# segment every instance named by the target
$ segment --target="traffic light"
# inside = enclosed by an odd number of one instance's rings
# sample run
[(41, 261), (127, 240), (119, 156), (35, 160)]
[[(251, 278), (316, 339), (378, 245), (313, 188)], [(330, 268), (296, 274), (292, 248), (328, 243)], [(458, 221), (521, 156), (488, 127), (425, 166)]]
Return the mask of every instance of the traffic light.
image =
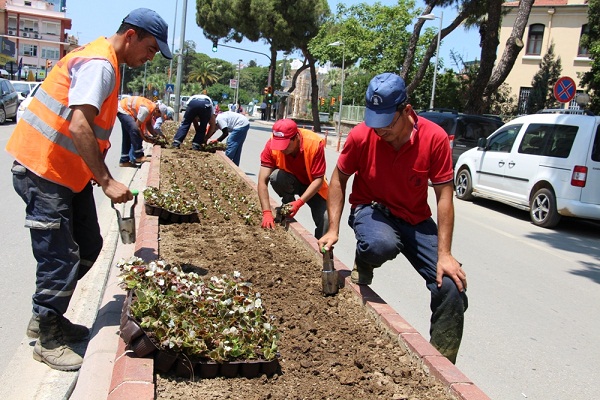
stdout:
[(331, 100), (330, 105), (333, 106), (335, 105), (336, 99), (335, 97), (331, 97)]
[(46, 70), (49, 70), (52, 66), (52, 61), (47, 59), (46, 62)]
[(213, 42), (212, 48), (212, 52), (217, 52), (218, 48), (218, 39), (213, 39), (212, 44)]
[(267, 95), (269, 92), (269, 88), (268, 86), (264, 88), (263, 93), (263, 94)]
[(273, 90), (272, 86), (268, 86), (268, 93), (271, 94), (273, 93)]
[(324, 106), (325, 102), (325, 98), (323, 97), (321, 97), (320, 100), (320, 105), (323, 106)]

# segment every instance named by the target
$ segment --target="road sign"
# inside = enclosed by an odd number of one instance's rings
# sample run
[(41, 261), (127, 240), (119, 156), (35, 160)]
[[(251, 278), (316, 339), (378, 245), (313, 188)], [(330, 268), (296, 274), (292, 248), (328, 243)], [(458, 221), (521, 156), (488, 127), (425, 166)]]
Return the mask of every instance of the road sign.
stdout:
[(15, 71), (16, 73), (17, 68), (17, 64), (13, 61), (9, 61), (5, 64), (5, 68), (10, 74), (14, 74)]
[(279, 91), (281, 90), (277, 90), (273, 93), (277, 96), (281, 96), (279, 97), (285, 96), (289, 96), (290, 94), (289, 92)]
[(565, 76), (558, 79), (558, 80), (554, 86), (553, 92), (555, 97), (559, 102), (563, 103), (567, 103), (571, 101), (574, 97), (576, 93), (576, 86), (574, 80), (567, 76)]
[(174, 84), (166, 84), (166, 92), (170, 94), (173, 93), (174, 93)]
[(237, 88), (238, 82), (236, 79), (230, 79), (229, 82), (229, 87), (232, 88)]

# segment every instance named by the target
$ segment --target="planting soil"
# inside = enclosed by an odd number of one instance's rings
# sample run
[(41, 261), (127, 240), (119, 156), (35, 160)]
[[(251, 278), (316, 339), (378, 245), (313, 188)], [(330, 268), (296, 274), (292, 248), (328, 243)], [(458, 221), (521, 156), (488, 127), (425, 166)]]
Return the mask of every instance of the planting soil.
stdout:
[(336, 296), (324, 297), (321, 292), (321, 265), (316, 255), (278, 224), (275, 230), (263, 230), (260, 225), (262, 218), (257, 193), (217, 154), (187, 150), (162, 149), (160, 189), (165, 190), (175, 183), (186, 194), (197, 192), (199, 223), (160, 224), (159, 254), (166, 262), (191, 267), (208, 278), (238, 271), (260, 293), (267, 312), (275, 317), (275, 323), (281, 335), (279, 343), (279, 370), (272, 376), (203, 379), (196, 377), (189, 379), (178, 377), (171, 373), (156, 375), (156, 399), (415, 399), (428, 400), (453, 399), (444, 387), (424, 372), (420, 365), (376, 320), (347, 289), (342, 288)]

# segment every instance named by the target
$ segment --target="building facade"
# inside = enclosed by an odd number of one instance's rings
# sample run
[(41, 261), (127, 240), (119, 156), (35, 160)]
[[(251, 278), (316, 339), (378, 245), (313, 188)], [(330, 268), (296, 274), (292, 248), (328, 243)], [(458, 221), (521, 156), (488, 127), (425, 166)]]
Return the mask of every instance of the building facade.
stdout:
[(71, 20), (65, 16), (65, 6), (60, 6), (61, 11), (54, 11), (55, 5), (51, 2), (39, 0), (0, 0), (0, 30), (3, 65), (7, 62), (13, 61), (16, 65), (21, 65), (20, 77), (26, 79), (31, 76), (39, 81), (44, 79), (48, 70), (77, 44), (76, 38), (67, 34), (66, 31), (71, 29)]
[[(534, 75), (538, 72), (541, 61), (551, 45), (554, 44), (554, 53), (556, 57), (560, 56), (562, 67), (562, 76), (569, 76), (575, 81), (577, 93), (583, 93), (583, 88), (579, 86), (582, 73), (591, 70), (591, 60), (588, 56), (588, 50), (581, 45), (581, 38), (588, 28), (588, 6), (586, 0), (536, 0), (533, 5), (523, 38), (524, 47), (519, 54), (513, 67), (505, 82), (510, 86), (512, 94), (518, 98), (518, 114), (524, 114)], [(519, 2), (513, 1), (503, 5), (508, 14), (504, 16), (500, 33), (500, 44), (498, 50), (498, 58), (504, 53), (507, 40), (511, 34), (518, 10)], [(575, 98), (569, 104), (569, 108), (579, 108)]]

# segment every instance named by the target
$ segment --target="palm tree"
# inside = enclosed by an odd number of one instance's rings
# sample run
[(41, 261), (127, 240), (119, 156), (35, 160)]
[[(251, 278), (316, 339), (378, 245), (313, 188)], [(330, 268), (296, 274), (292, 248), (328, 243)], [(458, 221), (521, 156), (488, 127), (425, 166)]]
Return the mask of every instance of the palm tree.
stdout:
[(201, 61), (196, 63), (193, 69), (188, 76), (188, 82), (199, 82), (205, 87), (218, 81), (220, 76), (218, 71), (218, 67), (211, 61)]

